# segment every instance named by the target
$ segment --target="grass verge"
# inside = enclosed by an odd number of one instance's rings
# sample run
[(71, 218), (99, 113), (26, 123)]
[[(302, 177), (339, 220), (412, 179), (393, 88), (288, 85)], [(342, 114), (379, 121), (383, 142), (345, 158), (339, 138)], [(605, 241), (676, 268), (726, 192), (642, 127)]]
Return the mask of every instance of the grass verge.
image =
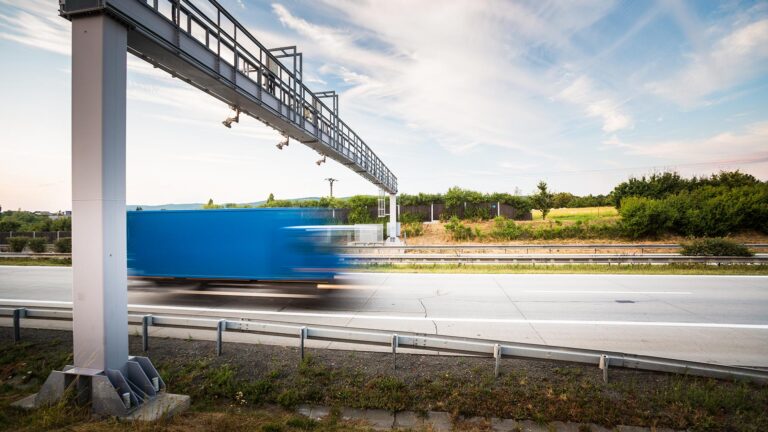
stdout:
[(483, 265), (467, 264), (372, 264), (355, 268), (355, 271), (364, 272), (421, 273), (456, 273), (499, 274), (635, 274), (658, 275), (768, 275), (768, 265), (724, 265), (720, 266), (700, 264), (671, 264), (663, 265), (633, 264), (613, 265), (569, 264), (558, 265), (494, 264)]
[(71, 258), (53, 258), (49, 257), (33, 258), (22, 258), (0, 257), (0, 265), (17, 266), (71, 266)]
[[(493, 379), (493, 359), (483, 358), (410, 355), (398, 355), (398, 368), (392, 371), (391, 354), (311, 349), (311, 355), (300, 363), (295, 348), (227, 343), (222, 357), (215, 357), (213, 342), (154, 338), (150, 356), (172, 392), (191, 395), (193, 402), (191, 411), (171, 420), (148, 424), (125, 424), (110, 420), (92, 421), (84, 411), (70, 409), (64, 405), (31, 412), (10, 408), (9, 403), (37, 390), (49, 371), (70, 361), (70, 332), (24, 329), (24, 343), (10, 344), (10, 329), (0, 330), (0, 429), (28, 431), (46, 430), (147, 431), (211, 430), (315, 431), (368, 430), (359, 425), (340, 422), (334, 417), (318, 424), (290, 413), (297, 404), (315, 404), (338, 407), (450, 412), (454, 417), (473, 416), (532, 419), (542, 423), (561, 421), (595, 423), (610, 427), (620, 424), (676, 428), (694, 431), (768, 431), (768, 386), (682, 376), (613, 369), (609, 385), (601, 382), (601, 372), (595, 367), (527, 360), (503, 359), (501, 378)], [(131, 337), (131, 352), (139, 353), (140, 338)]]

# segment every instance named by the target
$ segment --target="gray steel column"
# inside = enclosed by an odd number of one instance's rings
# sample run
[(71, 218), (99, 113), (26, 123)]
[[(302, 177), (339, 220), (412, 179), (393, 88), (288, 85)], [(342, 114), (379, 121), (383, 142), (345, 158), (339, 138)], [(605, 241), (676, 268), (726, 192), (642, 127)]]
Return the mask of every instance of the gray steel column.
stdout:
[(125, 181), (126, 177), (126, 77), (127, 27), (105, 14), (73, 17), (72, 22), (72, 224), (73, 312), (74, 366), (99, 370), (122, 369), (128, 357), (126, 239)]
[(397, 229), (397, 215), (396, 194), (389, 194), (390, 200), (390, 220), (388, 226), (388, 241), (393, 242), (399, 241), (399, 233)]

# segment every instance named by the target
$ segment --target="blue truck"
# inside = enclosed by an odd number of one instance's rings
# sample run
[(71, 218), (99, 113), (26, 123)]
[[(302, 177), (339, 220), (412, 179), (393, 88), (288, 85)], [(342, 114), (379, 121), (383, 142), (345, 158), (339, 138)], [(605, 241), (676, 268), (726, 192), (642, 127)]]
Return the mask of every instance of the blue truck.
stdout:
[(332, 281), (340, 268), (340, 257), (333, 246), (334, 232), (326, 223), (327, 219), (322, 211), (315, 209), (289, 208), (260, 208), (256, 209), (219, 209), (160, 211), (129, 211), (127, 217), (127, 239), (128, 275), (133, 279), (218, 281), (274, 281), (325, 282)]

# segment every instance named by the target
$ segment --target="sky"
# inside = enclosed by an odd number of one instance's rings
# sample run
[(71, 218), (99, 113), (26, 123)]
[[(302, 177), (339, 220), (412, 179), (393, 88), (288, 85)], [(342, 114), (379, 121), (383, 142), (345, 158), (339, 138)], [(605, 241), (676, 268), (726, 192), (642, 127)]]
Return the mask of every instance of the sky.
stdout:
[[(627, 177), (674, 169), (687, 176), (737, 169), (768, 180), (768, 1), (586, 0), (582, 1), (360, 0), (299, 0), (283, 1), (224, 0), (220, 2), (266, 47), (296, 45), (304, 57), (304, 82), (312, 91), (335, 90), (340, 93), (340, 117), (367, 142), (398, 178), (400, 193), (443, 192), (453, 185), (486, 192), (532, 193), (538, 180), (546, 180), (551, 189), (580, 195), (606, 193)], [(296, 142), (278, 151), (279, 134), (256, 120), (245, 118), (228, 130), (220, 122), (231, 114), (228, 106), (128, 54), (127, 113), (127, 200), (129, 204), (260, 201), (272, 193), (279, 199), (328, 195), (327, 177), (335, 177), (334, 195), (378, 194), (376, 187), (333, 160), (317, 167), (318, 154)], [(3, 209), (60, 210), (71, 209), (70, 107), (71, 93), (70, 23), (57, 15), (58, 0), (0, 0), (0, 205)]]

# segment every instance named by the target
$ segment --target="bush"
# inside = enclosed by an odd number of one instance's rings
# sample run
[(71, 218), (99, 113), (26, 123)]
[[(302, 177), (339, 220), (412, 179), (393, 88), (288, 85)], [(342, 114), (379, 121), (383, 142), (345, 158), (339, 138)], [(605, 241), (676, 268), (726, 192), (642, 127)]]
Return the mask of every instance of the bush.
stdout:
[(407, 237), (415, 237), (423, 235), (424, 229), (422, 222), (410, 222), (408, 223), (403, 223), (401, 226), (403, 234)]
[(501, 216), (494, 218), (494, 228), (490, 231), (490, 236), (495, 239), (502, 240), (514, 240), (519, 238), (523, 233), (523, 231), (514, 221)]
[(8, 243), (12, 252), (21, 253), (27, 245), (30, 239), (29, 237), (8, 237)]
[(635, 238), (670, 233), (686, 236), (705, 237), (722, 237), (737, 232), (748, 230), (755, 230), (768, 233), (768, 183), (734, 187), (705, 185), (691, 191), (685, 191), (658, 199), (642, 197), (631, 197), (623, 199), (619, 212), (622, 217), (622, 225), (627, 236)]
[(68, 237), (66, 238), (61, 238), (57, 240), (54, 244), (54, 245), (56, 252), (61, 253), (71, 253), (72, 247), (71, 240), (72, 239)]
[(43, 237), (35, 237), (37, 238), (32, 238), (28, 240), (28, 245), (31, 251), (35, 253), (41, 253), (46, 251), (47, 239)]
[(619, 209), (622, 220), (622, 224), (628, 236), (634, 238), (660, 235), (670, 231), (673, 225), (675, 217), (675, 213), (671, 207), (667, 206), (665, 202), (657, 200), (641, 197), (630, 197), (623, 200)]
[(682, 244), (681, 254), (688, 256), (753, 256), (753, 254), (745, 245), (737, 243), (733, 241), (721, 238), (700, 238)]
[(422, 221), (422, 216), (418, 214), (412, 213), (407, 213), (407, 212), (399, 215), (399, 221), (403, 224), (417, 223), (421, 223)]
[(475, 233), (472, 228), (461, 223), (457, 216), (453, 216), (445, 226), (446, 230), (450, 233), (452, 239), (456, 241), (465, 240), (469, 240), (475, 237)]

